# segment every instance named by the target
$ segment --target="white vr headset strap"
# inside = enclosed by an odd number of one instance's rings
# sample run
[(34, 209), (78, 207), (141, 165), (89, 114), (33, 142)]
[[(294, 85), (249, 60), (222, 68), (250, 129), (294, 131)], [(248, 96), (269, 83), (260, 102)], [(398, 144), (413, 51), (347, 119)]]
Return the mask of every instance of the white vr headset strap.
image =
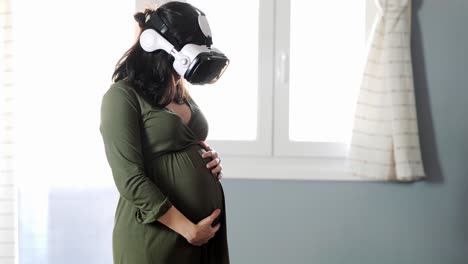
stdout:
[(140, 44), (145, 51), (150, 52), (161, 49), (172, 55), (181, 67), (187, 69), (191, 62), (190, 58), (182, 54), (176, 50), (174, 46), (155, 30), (153, 29), (145, 29), (140, 36)]

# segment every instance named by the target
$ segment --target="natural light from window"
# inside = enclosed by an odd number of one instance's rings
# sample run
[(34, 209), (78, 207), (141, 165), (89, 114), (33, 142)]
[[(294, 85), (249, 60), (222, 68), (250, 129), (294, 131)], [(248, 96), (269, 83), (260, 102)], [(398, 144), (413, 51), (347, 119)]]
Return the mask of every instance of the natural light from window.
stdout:
[(218, 82), (212, 85), (198, 86), (190, 86), (190, 91), (197, 103), (201, 108), (209, 123), (209, 132), (207, 140), (255, 140), (257, 135), (258, 65), (258, 44), (259, 28), (258, 24), (259, 8), (259, 0), (228, 1), (224, 0), (215, 1), (209, 0), (190, 0), (189, 2), (203, 11), (206, 15), (210, 25), (213, 36), (213, 45), (227, 55), (230, 60), (230, 65)]
[(356, 1), (340, 0), (330, 1), (312, 0), (308, 1), (291, 0), (290, 39), (290, 59), (289, 138), (293, 141), (326, 142), (349, 142), (351, 134), (352, 116), (356, 94), (360, 79), (361, 66), (365, 48), (365, 1)]

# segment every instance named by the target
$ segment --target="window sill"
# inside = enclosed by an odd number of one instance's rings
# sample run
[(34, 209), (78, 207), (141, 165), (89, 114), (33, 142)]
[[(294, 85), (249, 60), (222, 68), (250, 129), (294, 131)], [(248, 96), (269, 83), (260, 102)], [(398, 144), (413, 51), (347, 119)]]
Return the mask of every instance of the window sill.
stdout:
[(316, 180), (339, 181), (382, 181), (377, 179), (362, 178), (352, 175), (347, 168), (346, 160), (343, 158), (317, 158), (295, 157), (259, 157), (252, 156), (248, 157), (222, 156), (223, 175), (223, 179), (264, 179), (287, 180)]

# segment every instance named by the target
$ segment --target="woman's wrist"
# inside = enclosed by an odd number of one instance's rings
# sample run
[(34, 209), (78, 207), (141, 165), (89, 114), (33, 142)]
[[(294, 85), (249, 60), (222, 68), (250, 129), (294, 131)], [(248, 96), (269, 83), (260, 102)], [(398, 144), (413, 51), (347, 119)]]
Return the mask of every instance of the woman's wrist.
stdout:
[(186, 240), (190, 242), (194, 237), (196, 225), (193, 223), (191, 221), (181, 214), (182, 217), (178, 223), (175, 231), (185, 238)]
[(188, 221), (184, 221), (185, 223), (181, 225), (181, 229), (179, 233), (181, 235), (189, 241), (191, 241), (194, 236), (195, 226), (191, 221), (186, 218), (184, 218)]
[(187, 218), (174, 206), (172, 206), (167, 212), (158, 219), (158, 221), (162, 223), (188, 240), (190, 240), (193, 235), (195, 228), (195, 224), (194, 224)]

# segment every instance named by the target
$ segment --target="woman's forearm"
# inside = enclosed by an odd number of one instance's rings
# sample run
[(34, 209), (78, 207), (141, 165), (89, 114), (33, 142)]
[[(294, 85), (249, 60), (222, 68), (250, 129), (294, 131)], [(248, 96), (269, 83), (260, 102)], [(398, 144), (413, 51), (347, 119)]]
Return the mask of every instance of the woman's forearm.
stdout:
[(187, 239), (189, 239), (193, 232), (195, 225), (187, 218), (174, 206), (172, 206), (167, 212), (158, 219), (158, 221), (162, 223)]

